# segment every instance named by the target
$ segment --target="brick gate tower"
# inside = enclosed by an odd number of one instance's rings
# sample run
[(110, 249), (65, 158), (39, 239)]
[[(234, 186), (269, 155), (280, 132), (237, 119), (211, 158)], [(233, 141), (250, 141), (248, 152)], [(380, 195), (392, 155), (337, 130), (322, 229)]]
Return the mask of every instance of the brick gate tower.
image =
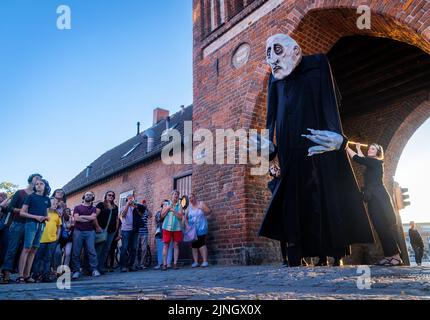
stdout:
[[(328, 55), (343, 98), (340, 111), (345, 132), (350, 138), (362, 142), (378, 142), (386, 148), (386, 186), (391, 190), (393, 178), (400, 155), (408, 140), (419, 126), (430, 116), (429, 92), (430, 58), (430, 0), (403, 1), (247, 0), (193, 0), (194, 79), (193, 128), (219, 129), (264, 128), (266, 108), (266, 89), (270, 72), (265, 63), (265, 40), (275, 33), (289, 33), (299, 44), (305, 54), (324, 53)], [(268, 176), (251, 176), (249, 165), (194, 165), (193, 170), (193, 188), (213, 209), (210, 224), (209, 250), (211, 258), (222, 264), (254, 264), (279, 260), (278, 243), (256, 236), (270, 197), (267, 187)], [(370, 263), (376, 260), (379, 252), (376, 248), (355, 248), (350, 263)], [(368, 5), (371, 15), (371, 29), (358, 29), (357, 22), (359, 5)]]

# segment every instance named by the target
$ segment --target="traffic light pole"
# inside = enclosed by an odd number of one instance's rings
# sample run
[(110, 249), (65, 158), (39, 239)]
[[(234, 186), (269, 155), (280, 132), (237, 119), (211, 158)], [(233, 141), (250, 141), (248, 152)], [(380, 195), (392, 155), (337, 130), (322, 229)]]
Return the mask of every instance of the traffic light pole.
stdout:
[[(401, 253), (401, 257), (405, 265), (410, 265), (409, 255), (406, 244), (405, 234), (403, 228), (402, 220), (400, 214), (400, 209), (404, 209), (405, 205), (403, 196), (403, 192), (407, 192), (409, 190), (406, 188), (401, 188), (397, 182), (393, 182), (393, 201), (396, 217), (397, 238), (400, 246)], [(409, 205), (410, 203), (405, 204)]]

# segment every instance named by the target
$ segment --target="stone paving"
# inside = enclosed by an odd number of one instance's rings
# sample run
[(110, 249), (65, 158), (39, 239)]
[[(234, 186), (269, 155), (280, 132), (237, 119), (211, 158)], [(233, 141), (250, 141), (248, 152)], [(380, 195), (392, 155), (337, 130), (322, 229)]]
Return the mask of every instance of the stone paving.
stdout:
[(0, 285), (0, 299), (6, 300), (15, 299), (31, 300), (46, 299), (103, 300), (107, 299), (124, 300), (214, 300), (225, 299), (229, 300), (306, 299), (399, 299), (403, 300), (430, 299), (430, 267), (370, 267), (370, 289), (358, 289), (357, 282), (361, 288), (366, 282), (362, 272), (358, 272), (357, 266), (284, 268), (277, 265), (265, 265), (261, 266), (211, 266), (205, 269), (200, 268), (192, 269), (188, 266), (175, 270), (162, 271), (158, 270), (149, 270), (125, 273), (113, 272), (98, 278), (84, 277), (71, 283), (71, 290), (58, 290), (56, 283), (24, 284)]

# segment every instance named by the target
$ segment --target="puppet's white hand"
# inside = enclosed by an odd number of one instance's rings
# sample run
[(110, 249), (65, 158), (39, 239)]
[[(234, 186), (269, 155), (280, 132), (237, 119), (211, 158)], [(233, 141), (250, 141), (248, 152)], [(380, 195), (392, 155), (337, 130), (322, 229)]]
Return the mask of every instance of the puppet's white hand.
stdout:
[(251, 152), (260, 151), (262, 156), (267, 155), (269, 155), (269, 159), (271, 160), (276, 156), (277, 152), (276, 146), (268, 139), (260, 134), (255, 134), (257, 135), (250, 135), (249, 140), (249, 146), (243, 147), (242, 148), (243, 151)]
[(314, 146), (308, 149), (308, 156), (312, 156), (318, 154), (320, 154), (328, 152), (333, 151), (333, 149), (318, 145), (319, 146)]
[(324, 130), (320, 130), (308, 129), (312, 134), (308, 135), (303, 134), (302, 136), (312, 141), (318, 145), (308, 149), (309, 154), (307, 155), (311, 156), (315, 154), (319, 154), (336, 150), (339, 150), (344, 140), (343, 136), (335, 132), (328, 131)]

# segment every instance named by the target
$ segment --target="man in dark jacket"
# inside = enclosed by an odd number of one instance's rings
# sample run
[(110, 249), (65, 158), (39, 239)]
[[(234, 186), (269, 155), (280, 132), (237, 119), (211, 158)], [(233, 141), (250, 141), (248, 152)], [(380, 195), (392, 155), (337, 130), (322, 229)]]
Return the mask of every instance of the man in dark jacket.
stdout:
[(416, 228), (415, 227), (415, 222), (411, 220), (410, 224), (410, 228), (408, 232), (409, 234), (410, 242), (415, 254), (415, 260), (418, 266), (421, 266), (424, 250), (424, 243), (422, 238), (420, 234)]
[[(354, 174), (345, 150), (347, 142), (342, 130), (332, 76), (328, 60), (324, 55), (302, 56), (300, 48), (295, 41), (286, 35), (275, 35), (267, 40), (267, 60), (272, 69), (268, 90), (267, 125), (270, 141), (274, 143), (274, 135), (276, 130), (276, 140), (281, 173), (280, 181), (273, 195), (258, 235), (288, 243), (288, 258), (290, 266), (299, 266), (302, 257), (323, 256), (341, 257), (349, 253), (349, 245), (356, 243), (373, 243), (374, 239), (368, 218)], [(310, 127), (311, 135), (303, 137)]]

